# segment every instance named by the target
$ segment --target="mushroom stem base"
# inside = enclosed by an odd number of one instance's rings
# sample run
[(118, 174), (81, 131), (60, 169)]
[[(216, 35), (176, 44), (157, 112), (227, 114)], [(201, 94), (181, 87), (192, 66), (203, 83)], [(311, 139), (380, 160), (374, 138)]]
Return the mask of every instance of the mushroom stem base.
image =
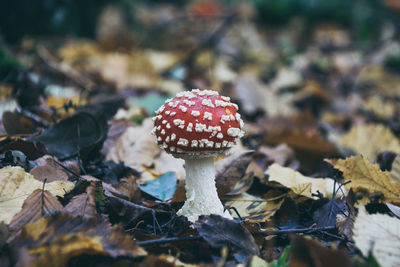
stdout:
[(185, 187), (186, 191), (186, 200), (182, 208), (177, 213), (178, 215), (182, 215), (187, 217), (189, 221), (194, 222), (197, 220), (200, 215), (216, 214), (231, 219), (232, 218), (228, 211), (224, 211), (224, 207), (221, 202), (218, 196), (215, 184), (215, 175), (214, 162), (212, 157), (205, 157), (207, 158), (195, 159), (185, 159), (186, 179)]

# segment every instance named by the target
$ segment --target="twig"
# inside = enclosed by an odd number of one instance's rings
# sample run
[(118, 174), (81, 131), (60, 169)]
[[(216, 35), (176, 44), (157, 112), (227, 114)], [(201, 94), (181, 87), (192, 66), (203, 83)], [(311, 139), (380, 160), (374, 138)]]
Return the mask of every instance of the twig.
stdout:
[(310, 233), (319, 232), (336, 229), (336, 226), (329, 226), (325, 227), (309, 228), (301, 228), (287, 229), (268, 231), (260, 231), (261, 234), (270, 235), (280, 235), (292, 233)]
[(45, 178), (43, 182), (43, 184), (41, 196), (41, 212), (42, 216), (45, 216), (44, 205), (44, 201), (45, 185), (47, 181), (47, 178)]
[(203, 238), (200, 236), (188, 236), (186, 237), (175, 237), (167, 238), (157, 239), (142, 241), (137, 241), (136, 244), (138, 244), (140, 246), (152, 245), (159, 244), (164, 244), (180, 242), (185, 241), (200, 240)]

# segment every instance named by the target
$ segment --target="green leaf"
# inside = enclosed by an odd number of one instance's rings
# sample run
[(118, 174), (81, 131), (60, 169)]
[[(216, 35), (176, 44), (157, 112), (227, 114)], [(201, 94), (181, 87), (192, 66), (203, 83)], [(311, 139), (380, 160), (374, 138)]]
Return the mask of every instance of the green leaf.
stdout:
[(162, 175), (157, 178), (157, 179), (150, 181), (143, 185), (139, 185), (139, 188), (144, 192), (160, 200), (165, 201), (166, 201), (172, 198), (176, 189), (177, 185), (177, 177), (175, 172), (167, 172)]

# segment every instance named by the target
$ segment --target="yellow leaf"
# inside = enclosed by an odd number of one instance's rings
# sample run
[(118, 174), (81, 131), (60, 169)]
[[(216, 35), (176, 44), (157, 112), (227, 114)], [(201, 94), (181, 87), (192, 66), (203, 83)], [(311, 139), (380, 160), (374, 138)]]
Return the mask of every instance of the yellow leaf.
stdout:
[(388, 119), (395, 115), (396, 109), (396, 105), (392, 102), (388, 101), (384, 101), (380, 96), (375, 95), (373, 96), (368, 98), (365, 102), (365, 108), (372, 112), (373, 113), (377, 116), (384, 119)]
[[(392, 181), (389, 172), (385, 171), (382, 172), (378, 164), (371, 164), (368, 159), (359, 155), (348, 158), (336, 160), (326, 160), (337, 169), (343, 172), (344, 181), (352, 181), (345, 187), (351, 188), (355, 191), (361, 191), (366, 190), (370, 193), (382, 193), (384, 197), (385, 202), (396, 203), (400, 203), (400, 184)], [(364, 195), (364, 198), (360, 200), (360, 203), (365, 204), (369, 202), (368, 195)]]
[[(23, 168), (8, 166), (0, 169), (0, 221), (3, 221), (8, 224), (16, 213), (17, 214), (22, 208), (22, 205), (25, 199), (36, 189), (40, 189), (43, 187), (43, 183), (35, 179), (33, 175), (25, 172)], [(56, 196), (64, 196), (64, 194), (70, 191), (74, 187), (74, 183), (63, 181), (54, 181), (45, 185), (45, 189)]]
[(353, 230), (354, 234), (353, 238), (357, 247), (358, 247), (366, 257), (371, 249), (373, 254), (381, 266), (390, 267), (400, 266), (400, 221), (396, 218), (381, 214), (368, 215), (363, 205), (361, 206), (355, 221)]
[(269, 168), (269, 177), (268, 181), (270, 182), (274, 181), (279, 183), (286, 187), (291, 189), (295, 194), (311, 198), (317, 199), (317, 197), (311, 195), (313, 193), (317, 194), (317, 190), (327, 197), (332, 196), (333, 191), (334, 187), (334, 181), (331, 179), (315, 178), (307, 177), (296, 171), (290, 168), (280, 166), (279, 164), (273, 163)]
[(391, 151), (395, 153), (400, 153), (400, 142), (392, 132), (386, 127), (382, 125), (376, 124), (370, 124), (366, 125), (359, 125), (353, 126), (349, 132), (341, 137), (338, 143), (342, 146), (347, 147), (353, 149), (357, 153), (372, 159), (375, 159), (378, 154), (385, 151)]
[(400, 156), (398, 155), (397, 155), (394, 160), (392, 164), (392, 168), (390, 173), (391, 175), (392, 180), (400, 184)]
[[(228, 195), (223, 198), (228, 201), (224, 203), (226, 206), (235, 207), (239, 214), (249, 223), (254, 223), (265, 222), (269, 220), (276, 212), (281, 206), (285, 198), (285, 193), (280, 197), (273, 200), (267, 200), (257, 197), (251, 195), (247, 193), (242, 193), (242, 194), (230, 196)], [(234, 212), (232, 217), (238, 217)]]

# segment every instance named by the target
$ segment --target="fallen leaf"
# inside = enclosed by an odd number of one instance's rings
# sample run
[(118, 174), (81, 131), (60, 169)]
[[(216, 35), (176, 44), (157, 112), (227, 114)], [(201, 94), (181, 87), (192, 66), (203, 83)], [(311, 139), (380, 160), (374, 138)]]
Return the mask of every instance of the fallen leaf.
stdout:
[(151, 131), (154, 126), (152, 121), (149, 117), (148, 119), (144, 120), (141, 126), (127, 128), (125, 132), (121, 135), (116, 143), (115, 147), (111, 148), (106, 158), (107, 160), (111, 160), (117, 163), (122, 160), (126, 165), (132, 165), (141, 170), (144, 170), (142, 166), (149, 166), (152, 164), (155, 157), (161, 151), (155, 142), (155, 137), (151, 135)]
[(96, 208), (95, 192), (96, 188), (96, 181), (92, 181), (86, 189), (86, 192), (78, 195), (74, 196), (68, 204), (63, 208), (63, 212), (69, 213), (74, 216), (80, 216), (86, 219), (94, 218), (98, 218), (98, 214)]
[(220, 160), (215, 163), (216, 181), (217, 190), (219, 195), (221, 196), (230, 192), (234, 189), (237, 183), (242, 179), (245, 174), (247, 168), (252, 158), (254, 151), (248, 150), (231, 153), (231, 155), (225, 158)]
[(388, 119), (392, 117), (395, 113), (396, 111), (396, 107), (395, 103), (389, 101), (385, 101), (380, 97), (376, 95), (373, 96), (368, 98), (365, 102), (365, 108), (370, 111), (378, 117), (384, 119)]
[[(0, 222), (2, 219), (5, 223), (9, 223), (14, 215), (18, 213), (22, 208), (22, 205), (26, 197), (32, 193), (36, 189), (40, 189), (43, 187), (43, 183), (33, 178), (33, 175), (27, 173), (20, 167), (14, 167), (8, 166), (0, 169)], [(45, 189), (56, 196), (64, 196), (64, 194), (70, 191), (74, 187), (74, 183), (63, 181), (56, 181), (45, 184)]]
[(352, 239), (353, 233), (353, 227), (356, 215), (356, 211), (354, 207), (356, 201), (354, 191), (350, 190), (345, 198), (346, 202), (346, 212), (337, 214), (336, 220), (336, 224), (339, 230), (339, 234), (346, 236), (349, 240)]
[(22, 208), (12, 219), (9, 225), (9, 227), (11, 234), (9, 241), (17, 236), (24, 225), (34, 222), (38, 220), (42, 217), (46, 215), (50, 215), (58, 211), (62, 210), (63, 207), (59, 201), (48, 191), (43, 191), (40, 189), (35, 189), (26, 199), (23, 204)]
[(173, 172), (167, 172), (154, 180), (146, 182), (145, 184), (141, 185), (139, 185), (139, 188), (144, 192), (154, 197), (163, 201), (166, 201), (172, 198), (176, 189), (177, 185), (177, 178), (175, 173)]
[(268, 171), (269, 175), (268, 182), (277, 182), (290, 189), (296, 194), (310, 198), (317, 199), (319, 198), (311, 194), (318, 194), (317, 190), (321, 193), (326, 197), (331, 197), (333, 193), (334, 185), (334, 180), (326, 178), (315, 178), (307, 177), (296, 171), (292, 169), (287, 167), (283, 167), (278, 164), (274, 163), (269, 167)]
[[(29, 173), (33, 175), (36, 179), (40, 181), (45, 181), (43, 180), (47, 179), (47, 182), (51, 182), (59, 180), (63, 181), (67, 181), (69, 177), (65, 170), (61, 168), (61, 163), (56, 159), (51, 156), (47, 155), (46, 155), (41, 158), (37, 159), (36, 162), (40, 165), (30, 170), (30, 172)], [(57, 160), (58, 164), (56, 162)]]
[(364, 256), (368, 256), (370, 249), (373, 254), (381, 265), (391, 267), (400, 266), (400, 221), (396, 218), (381, 214), (377, 214), (369, 215), (363, 205), (359, 207), (359, 212), (354, 223), (354, 234), (353, 238), (357, 247), (361, 250)]
[(344, 204), (335, 199), (331, 199), (324, 205), (320, 208), (315, 211), (313, 215), (313, 218), (317, 225), (317, 227), (324, 227), (335, 226), (336, 224), (336, 218), (338, 214), (342, 214), (344, 210), (345, 206)]
[(203, 215), (195, 222), (194, 226), (202, 237), (213, 247), (220, 248), (229, 244), (234, 245), (239, 248), (241, 252), (245, 255), (259, 255), (259, 250), (257, 245), (253, 237), (248, 230), (239, 223), (233, 220), (225, 218), (214, 214), (209, 215)]
[[(9, 244), (11, 248), (17, 256), (25, 250), (29, 252), (30, 256), (29, 263), (33, 266), (67, 266), (68, 261), (74, 257), (87, 254), (92, 255), (101, 255), (113, 257), (125, 256), (126, 257), (138, 257), (145, 256), (146, 252), (133, 241), (130, 235), (126, 234), (121, 227), (116, 226), (112, 226), (106, 221), (97, 222), (97, 220), (85, 220), (81, 217), (75, 217), (69, 214), (55, 214), (41, 219), (33, 223), (26, 225), (22, 230), (20, 235)], [(15, 260), (21, 260), (24, 258), (17, 258)], [(24, 264), (22, 261), (18, 264)]]
[(344, 135), (340, 138), (339, 143), (341, 146), (351, 148), (357, 153), (367, 157), (371, 159), (376, 159), (377, 155), (382, 152), (387, 151), (391, 151), (395, 153), (400, 153), (400, 142), (398, 138), (392, 133), (390, 129), (382, 125), (378, 124), (368, 124), (366, 125), (356, 125), (351, 128), (349, 132)]
[[(132, 121), (125, 119), (114, 119), (108, 122), (108, 124), (109, 128), (107, 133), (107, 137), (103, 144), (101, 151), (103, 155), (107, 155), (110, 149), (115, 146), (116, 143), (118, 139), (125, 131), (128, 127), (134, 127), (135, 125)], [(115, 116), (116, 118), (118, 113), (118, 111)]]
[(288, 160), (292, 159), (294, 156), (294, 152), (288, 145), (284, 143), (285, 144), (280, 144), (275, 147), (272, 148), (267, 146), (260, 146), (259, 150), (258, 151), (266, 155), (276, 163), (282, 166), (286, 164)]
[(304, 267), (308, 266), (323, 267), (338, 267), (336, 266), (348, 267), (352, 266), (351, 262), (348, 255), (344, 251), (340, 250), (334, 250), (326, 248), (317, 240), (309, 239), (296, 235), (292, 237), (291, 249), (290, 254), (289, 266), (300, 266)]
[(169, 154), (163, 150), (163, 151), (154, 158), (154, 167), (152, 170), (155, 174), (160, 175), (167, 172), (175, 172), (178, 179), (179, 180), (184, 180), (186, 175), (184, 167), (184, 160), (179, 158), (176, 158)]
[(334, 156), (338, 154), (334, 144), (321, 136), (316, 127), (314, 126), (312, 121), (310, 122), (307, 120), (312, 120), (312, 116), (306, 113), (301, 116), (297, 115), (290, 120), (281, 117), (270, 119), (265, 121), (265, 129), (267, 133), (264, 137), (264, 142), (269, 145), (279, 145), (283, 143), (298, 152), (319, 156), (325, 156), (330, 155)]
[(394, 160), (392, 164), (391, 170), (390, 173), (392, 180), (400, 184), (400, 156), (398, 155), (397, 155)]
[[(383, 199), (379, 200), (392, 203), (400, 203), (400, 184), (392, 181), (389, 172), (385, 171), (382, 172), (378, 164), (371, 164), (368, 159), (358, 155), (346, 159), (330, 160), (325, 160), (328, 162), (335, 168), (343, 172), (344, 181), (352, 181), (346, 185), (347, 188), (352, 189), (356, 192), (366, 190), (371, 194), (374, 193), (383, 194)], [(363, 198), (359, 200), (361, 204), (365, 205), (371, 201), (368, 198), (368, 194), (363, 194)]]
[(50, 154), (60, 159), (64, 159), (76, 156), (79, 154), (83, 157), (90, 153), (93, 150), (101, 148), (101, 146), (106, 138), (107, 132), (107, 125), (106, 120), (101, 119), (87, 112), (80, 112), (55, 124), (51, 127), (47, 129), (40, 135), (35, 137), (32, 137), (28, 140), (35, 142), (39, 142), (45, 145)]
[(136, 181), (137, 180), (135, 176), (131, 175), (130, 177), (124, 178), (121, 179), (117, 186), (115, 186), (116, 189), (124, 194), (128, 197), (128, 200), (134, 203), (139, 203), (141, 198), (141, 192), (138, 185)]
[[(285, 116), (293, 115), (296, 110), (292, 105), (293, 95), (291, 94), (281, 94), (260, 82), (257, 74), (249, 71), (246, 71), (237, 77), (234, 88), (237, 99), (242, 103), (241, 107), (245, 113), (252, 114), (259, 110), (263, 110), (270, 116), (276, 116), (280, 115)], [(283, 84), (279, 81), (277, 81), (275, 86), (279, 87)], [(248, 88), (252, 88), (252, 90), (248, 90)]]
[[(242, 218), (249, 223), (256, 223), (265, 222), (269, 220), (276, 212), (281, 206), (284, 200), (285, 195), (281, 195), (281, 196), (274, 199), (267, 200), (262, 198), (253, 196), (247, 193), (242, 193), (242, 194), (231, 196), (226, 196), (222, 199), (226, 201), (224, 205), (230, 207), (234, 207)], [(233, 217), (238, 217), (235, 212), (231, 212)]]
[(400, 207), (389, 203), (386, 203), (387, 207), (389, 208), (391, 212), (399, 218), (400, 218)]

